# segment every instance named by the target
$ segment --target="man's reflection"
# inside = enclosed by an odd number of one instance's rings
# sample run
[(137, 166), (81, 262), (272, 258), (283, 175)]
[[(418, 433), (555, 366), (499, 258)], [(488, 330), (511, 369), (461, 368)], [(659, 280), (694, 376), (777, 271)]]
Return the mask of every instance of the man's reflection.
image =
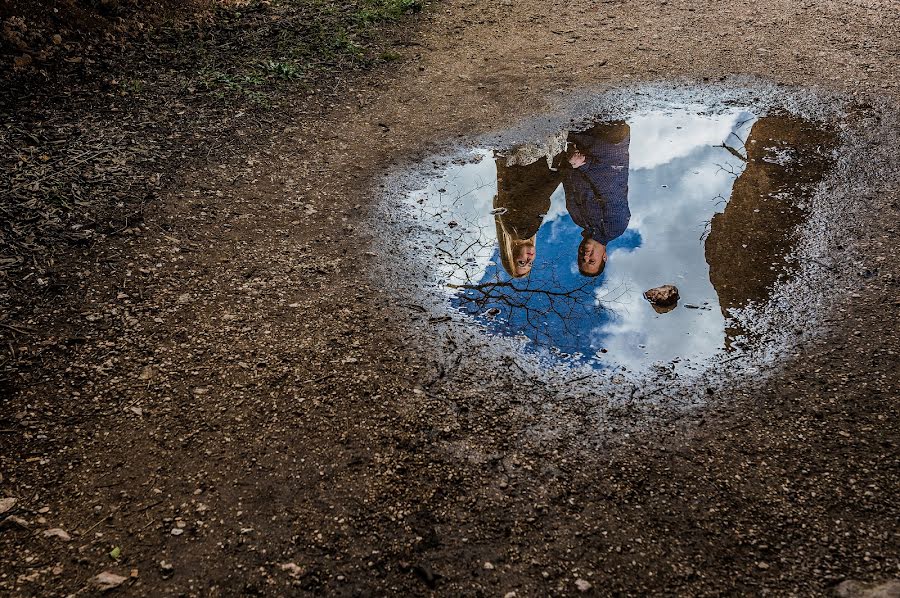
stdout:
[(630, 212), (627, 199), (629, 158), (630, 128), (623, 120), (599, 124), (584, 132), (569, 134), (568, 141), (574, 146), (568, 151), (567, 161), (570, 167), (563, 170), (563, 183), (566, 199), (566, 208), (574, 223), (583, 229), (581, 242), (578, 247), (577, 264), (582, 275), (596, 277), (603, 271), (607, 258), (606, 248), (609, 242), (623, 234), (628, 227)]
[[(567, 134), (569, 149), (546, 161), (539, 159), (531, 164), (521, 165), (521, 156), (514, 154), (509, 158), (500, 157), (496, 159), (498, 193), (494, 200), (494, 208), (499, 211), (496, 217), (497, 235), (501, 262), (507, 273), (516, 278), (529, 274), (536, 256), (535, 238), (551, 203), (550, 197), (561, 181), (565, 192), (567, 210), (574, 223), (583, 229), (582, 238), (577, 250), (577, 266), (582, 275), (597, 277), (605, 268), (607, 244), (626, 231), (631, 215), (627, 202), (630, 128), (623, 120), (598, 124), (586, 131)], [(549, 168), (547, 162), (557, 165), (558, 170)]]

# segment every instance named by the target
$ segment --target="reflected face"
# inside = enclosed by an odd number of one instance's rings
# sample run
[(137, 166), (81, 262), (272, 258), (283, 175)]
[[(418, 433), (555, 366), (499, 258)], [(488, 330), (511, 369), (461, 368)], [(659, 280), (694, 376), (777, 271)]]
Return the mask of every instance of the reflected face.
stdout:
[(531, 270), (535, 259), (536, 251), (535, 245), (531, 243), (517, 244), (513, 247), (513, 269), (517, 277), (527, 275)]
[(582, 240), (578, 248), (578, 257), (577, 259), (579, 271), (588, 276), (595, 276), (601, 271), (607, 259), (606, 246), (593, 239), (588, 238)]

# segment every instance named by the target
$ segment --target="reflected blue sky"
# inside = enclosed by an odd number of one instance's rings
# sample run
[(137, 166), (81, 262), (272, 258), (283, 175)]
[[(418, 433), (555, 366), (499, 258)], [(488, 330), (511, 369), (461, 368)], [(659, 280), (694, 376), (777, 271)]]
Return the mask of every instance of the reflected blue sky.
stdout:
[[(632, 217), (627, 231), (608, 245), (609, 258), (605, 272), (595, 280), (579, 275), (575, 255), (582, 231), (567, 214), (562, 185), (552, 195), (550, 208), (536, 237), (536, 260), (528, 278), (511, 279), (500, 265), (493, 211), (496, 177), (493, 151), (477, 150), (468, 164), (454, 164), (410, 198), (431, 230), (434, 263), (448, 286), (450, 304), (477, 319), (490, 333), (525, 337), (530, 349), (545, 349), (601, 367), (623, 368), (637, 373), (657, 363), (677, 362), (680, 369), (713, 357), (725, 347), (725, 322), (704, 256), (704, 240), (711, 217), (723, 209), (744, 163), (720, 145), (724, 142), (740, 150), (755, 119), (749, 111), (737, 109), (717, 114), (704, 114), (698, 106), (684, 106), (665, 111), (635, 113), (626, 119), (631, 128), (629, 202)], [(642, 296), (643, 290), (669, 283), (677, 285), (682, 296), (677, 309), (659, 315)]]

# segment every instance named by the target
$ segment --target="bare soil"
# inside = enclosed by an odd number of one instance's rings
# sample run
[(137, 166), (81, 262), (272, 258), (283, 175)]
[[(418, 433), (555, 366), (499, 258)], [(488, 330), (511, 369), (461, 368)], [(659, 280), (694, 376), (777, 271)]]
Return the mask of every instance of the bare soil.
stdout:
[[(0, 592), (14, 596), (94, 593), (93, 577), (106, 570), (127, 577), (117, 591), (135, 595), (572, 595), (823, 595), (848, 580), (879, 584), (900, 577), (900, 431), (898, 422), (900, 274), (896, 254), (900, 200), (896, 178), (873, 182), (867, 219), (847, 222), (846, 244), (834, 249), (844, 285), (853, 289), (825, 319), (827, 327), (769, 376), (716, 389), (703, 410), (621, 411), (601, 430), (587, 400), (562, 400), (560, 390), (524, 376), (508, 361), (472, 362), (461, 330), (417, 312), (371, 273), (377, 257), (394, 253), (398, 244), (373, 225), (381, 177), (393, 168), (415, 164), (443, 147), (551, 110), (569, 94), (674, 78), (703, 84), (737, 75), (834, 91), (867, 110), (873, 131), (900, 98), (900, 9), (890, 0), (753, 3), (609, 0), (596, 4), (446, 1), (429, 7), (396, 35), (390, 61), (312, 79), (303, 93), (274, 91), (268, 107), (249, 111), (250, 100), (197, 105), (190, 85), (168, 85), (166, 77), (192, 69), (190, 59), (166, 71), (150, 61), (131, 65), (144, 88), (113, 86), (110, 95), (81, 92), (69, 103), (14, 106), (20, 120), (77, 129), (125, 163), (63, 153), (59, 168), (86, 163), (135, 189), (118, 203), (140, 206), (140, 216), (79, 226), (95, 232), (14, 269), (4, 278), (2, 344), (7, 347), (0, 390), (0, 496), (17, 498), (0, 529)], [(29, 247), (11, 232), (19, 256)], [(69, 539), (43, 533), (62, 528)]]

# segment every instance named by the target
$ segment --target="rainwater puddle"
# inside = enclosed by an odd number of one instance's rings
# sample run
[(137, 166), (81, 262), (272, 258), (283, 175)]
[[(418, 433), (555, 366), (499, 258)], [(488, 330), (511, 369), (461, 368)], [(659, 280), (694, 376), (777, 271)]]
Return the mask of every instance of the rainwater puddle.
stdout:
[[(521, 340), (521, 350), (541, 352), (556, 360), (635, 373), (662, 368), (677, 372), (702, 371), (723, 360), (733, 360), (753, 351), (765, 351), (766, 327), (778, 319), (763, 317), (789, 299), (797, 273), (796, 246), (799, 228), (809, 215), (812, 194), (833, 161), (835, 133), (780, 109), (768, 113), (750, 106), (680, 104), (639, 110), (561, 130), (546, 137), (504, 148), (481, 147), (436, 169), (434, 177), (406, 197), (425, 231), (418, 251), (446, 292), (450, 307), (470, 317), (488, 333)], [(643, 292), (665, 284), (676, 285), (680, 298), (672, 309), (651, 305)]]

